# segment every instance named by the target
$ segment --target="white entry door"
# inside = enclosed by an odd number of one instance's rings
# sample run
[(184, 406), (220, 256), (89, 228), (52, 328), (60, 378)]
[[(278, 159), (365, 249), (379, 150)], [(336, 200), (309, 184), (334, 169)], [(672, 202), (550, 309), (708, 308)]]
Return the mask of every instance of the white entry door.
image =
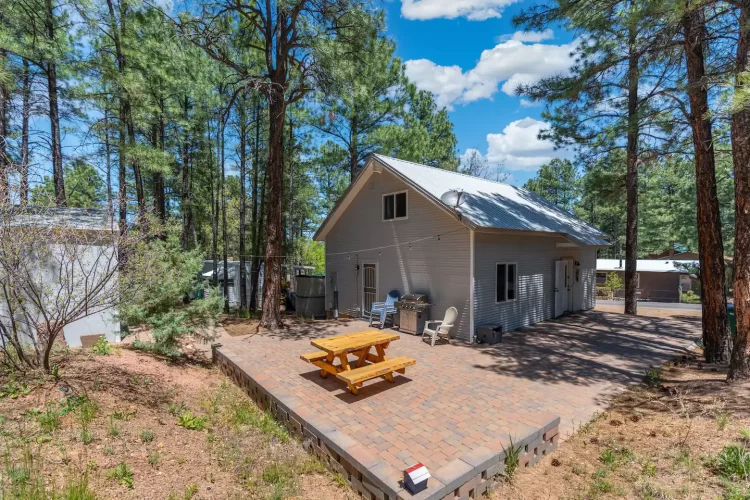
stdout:
[(564, 313), (564, 304), (567, 303), (563, 301), (565, 286), (565, 261), (555, 261), (555, 278), (554, 299), (555, 311), (554, 316), (558, 317)]
[(363, 313), (368, 314), (372, 308), (372, 303), (377, 301), (377, 263), (363, 263), (363, 278), (362, 282), (363, 288)]
[(573, 262), (568, 260), (555, 261), (555, 318), (572, 309), (572, 300), (573, 296), (572, 289), (572, 278)]

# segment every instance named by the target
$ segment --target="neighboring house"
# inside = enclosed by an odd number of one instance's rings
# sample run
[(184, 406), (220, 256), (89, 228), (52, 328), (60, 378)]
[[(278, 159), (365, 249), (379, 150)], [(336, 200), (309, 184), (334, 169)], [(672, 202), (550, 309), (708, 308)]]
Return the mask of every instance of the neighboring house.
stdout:
[[(400, 294), (419, 292), (428, 294), (430, 319), (442, 319), (447, 307), (458, 308), (459, 317), (454, 333), (464, 340), (473, 340), (476, 326), (485, 324), (500, 325), (507, 331), (558, 316), (564, 312), (589, 309), (595, 305), (595, 270), (597, 249), (608, 244), (601, 232), (528, 190), (380, 155), (370, 155), (364, 167), (313, 237), (326, 243), (326, 308), (357, 316), (368, 310), (373, 301), (383, 301), (390, 290), (398, 290)], [(458, 208), (445, 194), (456, 194), (462, 191)]]
[[(34, 277), (37, 286), (43, 287), (40, 296), (47, 294), (51, 317), (55, 317), (54, 307), (68, 308), (85, 296), (83, 292), (88, 275), (88, 286), (103, 284), (95, 276), (96, 272), (109, 273), (117, 267), (117, 258), (109, 238), (99, 236), (118, 229), (105, 210), (74, 208), (27, 208), (22, 216), (15, 217), (10, 227), (23, 226), (60, 229), (57, 240), (49, 242), (49, 251), (52, 257), (38, 263), (37, 273)], [(82, 346), (81, 337), (105, 335), (109, 342), (119, 342), (121, 333), (117, 309), (112, 307), (99, 311), (83, 310), (81, 318), (66, 325), (63, 331), (64, 341), (70, 346)], [(36, 335), (28, 320), (19, 318), (19, 328), (28, 336)], [(115, 292), (111, 296), (116, 300), (118, 282), (115, 275), (106, 285), (106, 293)], [(0, 299), (0, 318), (6, 320), (10, 318), (7, 303)], [(66, 254), (60, 252), (76, 255), (69, 260), (54, 257)], [(61, 270), (55, 267), (61, 261), (66, 263), (67, 269)], [(34, 321), (41, 324), (43, 316), (36, 312)], [(96, 302), (92, 295), (92, 302)]]
[[(685, 293), (692, 289), (692, 279), (687, 269), (698, 267), (698, 262), (694, 260), (687, 260), (639, 259), (636, 266), (637, 292), (638, 298), (642, 300), (669, 302), (676, 302), (680, 300), (679, 292), (680, 286)], [(596, 281), (598, 286), (604, 286), (609, 272), (616, 272), (624, 282), (624, 260), (618, 259), (598, 259)], [(624, 290), (615, 291), (615, 298), (623, 298)]]

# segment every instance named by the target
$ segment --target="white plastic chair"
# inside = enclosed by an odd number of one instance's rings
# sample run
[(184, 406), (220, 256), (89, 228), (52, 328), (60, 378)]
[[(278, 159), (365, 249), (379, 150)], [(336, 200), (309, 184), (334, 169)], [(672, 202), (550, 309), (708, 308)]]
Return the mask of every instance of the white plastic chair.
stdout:
[[(454, 307), (449, 307), (446, 311), (443, 321), (427, 321), (423, 330), (422, 339), (424, 339), (425, 335), (430, 335), (431, 339), (431, 346), (434, 346), (437, 338), (441, 337), (445, 338), (450, 345), (450, 332), (458, 316), (457, 309)], [(436, 325), (431, 329), (430, 325)]]

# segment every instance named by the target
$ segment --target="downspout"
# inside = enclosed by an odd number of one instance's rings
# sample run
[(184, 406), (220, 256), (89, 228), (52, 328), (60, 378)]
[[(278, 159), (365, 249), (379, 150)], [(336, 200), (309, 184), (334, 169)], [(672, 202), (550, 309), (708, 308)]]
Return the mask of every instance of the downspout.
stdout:
[(470, 228), (470, 259), (469, 294), (469, 338), (470, 344), (474, 342), (475, 331), (474, 320), (475, 322), (474, 313), (474, 296), (475, 256), (475, 231)]

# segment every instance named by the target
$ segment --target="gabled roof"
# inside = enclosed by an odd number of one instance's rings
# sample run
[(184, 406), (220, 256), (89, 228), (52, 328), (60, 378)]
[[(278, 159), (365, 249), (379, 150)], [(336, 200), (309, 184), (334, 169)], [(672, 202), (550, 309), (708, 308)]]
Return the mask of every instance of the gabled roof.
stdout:
[(483, 228), (560, 234), (580, 245), (607, 246), (606, 236), (597, 229), (551, 203), (540, 196), (526, 189), (442, 169), (432, 167), (373, 153), (369, 158), (365, 166), (314, 235), (315, 240), (322, 240), (376, 168), (383, 168), (395, 175), (411, 187), (450, 213), (454, 210), (440, 200), (442, 195), (451, 190), (463, 190), (465, 199), (458, 210), (462, 216), (461, 221), (470, 228)]
[[(638, 259), (636, 266), (637, 272), (677, 273), (684, 274), (690, 273), (684, 267), (697, 267), (698, 262), (693, 260), (673, 260), (651, 259)], [(615, 259), (597, 259), (597, 271), (625, 271), (625, 260)]]

